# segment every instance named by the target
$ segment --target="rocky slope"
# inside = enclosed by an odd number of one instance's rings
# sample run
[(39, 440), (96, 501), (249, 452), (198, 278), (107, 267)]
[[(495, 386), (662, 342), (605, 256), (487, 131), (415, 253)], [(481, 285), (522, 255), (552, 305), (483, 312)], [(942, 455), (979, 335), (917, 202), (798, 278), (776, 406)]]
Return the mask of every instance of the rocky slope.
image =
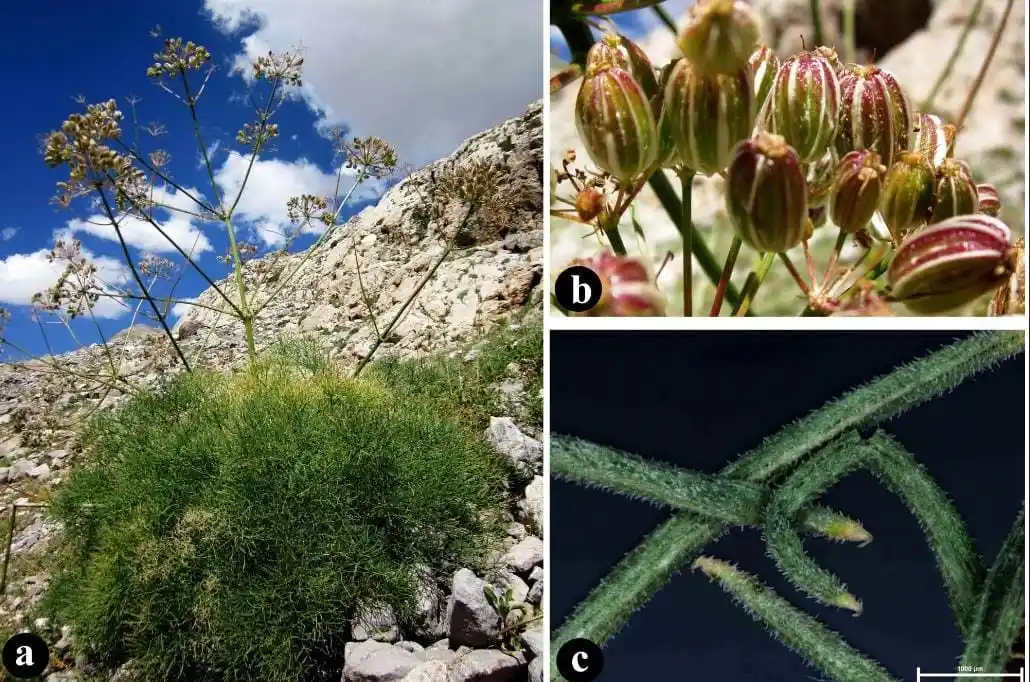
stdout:
[[(255, 333), (259, 348), (287, 334), (317, 334), (342, 364), (353, 364), (368, 355), (380, 330), (387, 326), (446, 244), (459, 209), (452, 206), (434, 226), (424, 222), (425, 184), (445, 168), (485, 159), (505, 166), (504, 182), (532, 198), (510, 208), (502, 221), (480, 221), (456, 247), (378, 352), (408, 355), (457, 349), (515, 312), (538, 310), (542, 299), (542, 104), (532, 104), (524, 115), (467, 140), (451, 157), (427, 166), (387, 192), (379, 203), (352, 218), (316, 254), (257, 259), (248, 265), (248, 280), (254, 287), (271, 272), (288, 273), (304, 262), (297, 275), (257, 319)], [(368, 623), (356, 623), (347, 647), (344, 680), (428, 682), (471, 680), (541, 680), (542, 620), (531, 623), (521, 636), (521, 650), (513, 655), (495, 646), (501, 619), (484, 597), (483, 587), (488, 581), (502, 592), (511, 587), (514, 598), (540, 607), (543, 592), (542, 451), (538, 428), (497, 415), (484, 435), (498, 451), (513, 459), (520, 473), (508, 540), (492, 574), (478, 576), (463, 568), (424, 600), (425, 620), (433, 626), (418, 635), (400, 632), (389, 614), (375, 614)], [(65, 355), (17, 364), (0, 364), (0, 505), (44, 503), (77, 459), (71, 423), (95, 408), (110, 408), (126, 398), (121, 392), (84, 379), (108, 362), (96, 344)], [(56, 624), (26, 623), (25, 615), (47, 584), (46, 547), (57, 530), (46, 523), (38, 507), (19, 508), (8, 584), (0, 599), (0, 632), (27, 628), (49, 632), (52, 648), (65, 650), (74, 634)], [(186, 356), (222, 369), (233, 366), (245, 359), (243, 329), (235, 319), (198, 307), (180, 319), (173, 330)], [(168, 339), (150, 327), (135, 327), (108, 341), (122, 375), (143, 386), (166, 373), (179, 371)], [(79, 680), (89, 671), (88, 661), (79, 661), (69, 669), (48, 673), (47, 682)], [(219, 299), (211, 289), (197, 299), (217, 307)], [(278, 283), (251, 290), (261, 301)], [(514, 379), (499, 388), (507, 394), (521, 386)], [(131, 679), (131, 664), (114, 676), (122, 681)], [(231, 281), (217, 283), (232, 295)]]
[[(1023, 172), (1025, 116), (1025, 8), (1017, 1), (1001, 37), (1000, 45), (955, 148), (957, 157), (967, 161), (982, 180), (997, 185), (1002, 199), (1002, 217), (1018, 233), (1024, 232), (1025, 181)], [(875, 53), (877, 64), (897, 75), (913, 103), (923, 102), (941, 73), (977, 2), (962, 0), (857, 0), (856, 27), (859, 60), (865, 62)], [(982, 12), (972, 25), (962, 51), (936, 97), (933, 111), (947, 121), (956, 118), (974, 81), (1002, 15), (1007, 0), (984, 0)], [(784, 56), (801, 49), (803, 39), (812, 45), (813, 27), (809, 0), (753, 0), (764, 21), (762, 39)], [(725, 227), (721, 178), (697, 178), (694, 184), (693, 219), (699, 228), (707, 231), (710, 244), (720, 262), (732, 238), (728, 228), (712, 230), (713, 224)], [(635, 205), (639, 223), (645, 227), (648, 243), (645, 251), (658, 264), (668, 252), (681, 253), (678, 233), (650, 188), (645, 188)], [(567, 149), (577, 149), (579, 159), (587, 159), (575, 130), (572, 113), (577, 87), (575, 83), (551, 99), (551, 164), (556, 164)], [(548, 236), (555, 272), (564, 262), (597, 251), (597, 240), (584, 239), (584, 230), (570, 223), (555, 222)], [(762, 314), (781, 314), (799, 309), (796, 293), (781, 268), (774, 268), (756, 304)], [(662, 25), (640, 43), (655, 65), (662, 65), (678, 54), (672, 33)], [(840, 47), (842, 0), (821, 1), (824, 43)], [(664, 291), (677, 290), (680, 265), (672, 262), (664, 268), (660, 282)], [(812, 247), (817, 253), (828, 250), (836, 236), (830, 231), (817, 232)], [(739, 260), (739, 279), (753, 265), (749, 254)], [(803, 262), (800, 248), (792, 256), (796, 262)], [(670, 173), (669, 178), (678, 193), (679, 181)], [(778, 300), (769, 301), (778, 289), (785, 293)], [(699, 291), (711, 302), (711, 289)], [(622, 234), (634, 234), (627, 224)], [(698, 273), (695, 286), (706, 278)]]

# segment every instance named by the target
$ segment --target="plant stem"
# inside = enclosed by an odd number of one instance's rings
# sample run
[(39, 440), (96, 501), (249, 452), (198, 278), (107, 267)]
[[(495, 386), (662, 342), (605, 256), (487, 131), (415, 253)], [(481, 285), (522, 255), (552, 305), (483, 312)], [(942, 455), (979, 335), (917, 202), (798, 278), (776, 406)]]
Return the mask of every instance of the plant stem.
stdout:
[(868, 461), (869, 468), (897, 496), (904, 502), (918, 522), (935, 557), (961, 632), (966, 636), (974, 626), (973, 622), (985, 571), (981, 558), (975, 549), (963, 519), (946, 494), (940, 487), (905, 449), (885, 432), (879, 431), (866, 441), (872, 455)]
[[(701, 234), (694, 225), (692, 229), (691, 246), (692, 254), (699, 266), (713, 284), (718, 284), (721, 274), (721, 267), (705, 243)], [(655, 193), (666, 212), (671, 217), (675, 216), (674, 222), (678, 221), (682, 213), (681, 203), (668, 179), (664, 173), (660, 171), (655, 173), (649, 178), (648, 183)], [(738, 290), (731, 284), (727, 287), (726, 298), (734, 307), (739, 303), (740, 297)]]
[(837, 265), (842, 250), (848, 236), (848, 234), (840, 229), (835, 244), (831, 253), (822, 284), (820, 288), (825, 290), (831, 280), (832, 271)]
[(844, 50), (844, 62), (850, 64), (855, 63), (857, 59), (856, 41), (855, 18), (856, 6), (857, 0), (845, 0), (842, 12), (842, 26)]
[(750, 273), (742, 290), (741, 301), (733, 311), (733, 316), (740, 316), (748, 314), (751, 305), (754, 299), (757, 295), (759, 289), (767, 276), (776, 257), (775, 253), (764, 253), (757, 268)]
[(627, 250), (619, 232), (618, 218), (617, 217), (604, 226), (603, 230), (613, 251), (618, 255), (623, 256), (627, 255)]
[(651, 8), (663, 24), (674, 34), (678, 34), (678, 29), (674, 21), (666, 9), (659, 4), (656, 4)]
[(992, 37), (992, 41), (987, 53), (982, 62), (979, 71), (972, 87), (955, 122), (956, 130), (956, 137), (962, 130), (978, 93), (985, 79), (987, 72), (1000, 44), (1001, 37), (1008, 25), (1010, 15), (1014, 5), (1014, 0), (1007, 0), (1004, 10)]
[[(699, 515), (731, 525), (761, 525), (769, 493), (762, 484), (699, 473), (644, 459), (636, 455), (575, 437), (552, 433), (550, 440), (550, 469), (552, 476), (593, 489), (600, 489)], [(801, 525), (810, 532), (832, 538), (831, 526), (847, 526), (853, 530), (851, 536), (867, 541), (868, 536), (858, 523), (835, 511), (816, 506), (805, 506), (797, 515)]]
[(810, 297), (810, 290), (799, 273), (787, 254), (781, 251), (778, 255), (799, 288), (806, 298)]
[(877, 663), (858, 652), (836, 633), (828, 629), (816, 619), (801, 611), (760, 583), (757, 579), (726, 562), (708, 557), (698, 557), (692, 568), (700, 569), (736, 599), (754, 617), (764, 623), (775, 636), (830, 678), (842, 681), (861, 680), (865, 682), (896, 682), (894, 678)]
[(794, 525), (797, 515), (803, 507), (845, 476), (861, 467), (869, 455), (856, 432), (850, 431), (833, 443), (823, 448), (797, 468), (776, 491), (766, 513), (765, 537), (769, 552), (779, 570), (795, 588), (822, 603), (861, 613), (861, 602), (848, 591), (838, 578), (817, 565), (813, 558), (806, 553)]
[(735, 234), (730, 246), (716, 290), (712, 306), (709, 315), (711, 317), (718, 317), (720, 313), (725, 296), (742, 244), (742, 239)]
[(950, 76), (973, 28), (978, 20), (985, 0), (975, 0), (975, 4), (967, 17), (962, 31), (943, 68), (932, 86), (930, 91), (922, 103), (920, 111), (924, 113), (931, 113), (937, 96), (943, 85)]
[(458, 239), (473, 214), (477, 211), (478, 206), (469, 206), (461, 222), (437, 259), (409, 296), (402, 304), (381, 335), (378, 336), (372, 347), (354, 370), (352, 377), (357, 378), (370, 361), (383, 342), (388, 338), (399, 321), (435, 274), (438, 269), (451, 252)]
[(823, 45), (822, 21), (820, 3), (821, 0), (810, 0), (810, 10), (812, 18), (814, 45), (807, 47), (810, 49)]
[(692, 280), (693, 268), (692, 239), (694, 230), (691, 216), (692, 198), (692, 186), (695, 173), (692, 169), (682, 168), (679, 172), (681, 183), (681, 218), (679, 224), (679, 229), (683, 246), (682, 263), (683, 311), (684, 317), (691, 317), (693, 313), (693, 291)]
[(984, 581), (963, 656), (960, 665), (982, 667), (986, 673), (1001, 673), (1013, 644), (1020, 630), (1025, 602), (1025, 560), (1024, 556), (1025, 520), (1025, 510), (1021, 509), (1013, 526)]
[(17, 505), (13, 503), (9, 505), (8, 523), (8, 531), (6, 540), (2, 573), (0, 573), (0, 594), (4, 594), (6, 589), (8, 574), (8, 569), (11, 557), (11, 552), (15, 530), (16, 516)]
[(185, 370), (188, 372), (192, 371), (190, 366), (169, 327), (166, 319), (157, 306), (155, 301), (146, 287), (132, 258), (120, 226), (114, 215), (114, 212), (102, 187), (98, 184), (96, 188), (97, 193), (101, 199), (104, 212), (114, 228), (126, 262), (137, 285), (145, 297), (172, 346)]

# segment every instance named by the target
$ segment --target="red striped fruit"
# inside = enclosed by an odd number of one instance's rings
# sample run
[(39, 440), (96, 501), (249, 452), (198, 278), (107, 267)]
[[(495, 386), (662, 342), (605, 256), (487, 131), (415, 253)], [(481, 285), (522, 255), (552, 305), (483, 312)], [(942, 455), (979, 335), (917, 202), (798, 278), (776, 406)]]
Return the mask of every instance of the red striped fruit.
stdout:
[(602, 283), (602, 295), (597, 305), (588, 311), (581, 313), (569, 313), (576, 316), (623, 317), (649, 317), (665, 315), (665, 299), (655, 284), (655, 280), (646, 264), (641, 259), (625, 256), (619, 256), (609, 252), (603, 252), (593, 257), (576, 259), (571, 262), (569, 266), (579, 265), (588, 267), (598, 275)]
[(678, 37), (677, 42), (683, 54), (699, 72), (708, 75), (723, 74), (732, 75), (748, 64), (748, 60), (758, 43), (760, 32), (758, 16), (749, 3), (742, 0), (698, 0), (688, 12)]
[(592, 45), (586, 56), (585, 63), (587, 71), (594, 69), (606, 62), (611, 65), (627, 71), (642, 89), (649, 100), (658, 94), (659, 89), (654, 67), (644, 51), (636, 43), (621, 35), (607, 32), (598, 42)]
[(758, 47), (749, 58), (749, 65), (752, 71), (756, 108), (760, 115), (771, 91), (780, 66), (779, 59), (773, 50), (763, 44)]
[(879, 212), (895, 244), (900, 244), (906, 235), (929, 220), (933, 209), (936, 189), (936, 173), (929, 161), (920, 152), (904, 152), (888, 170), (885, 179), (880, 201)]
[(917, 314), (939, 314), (955, 310), (971, 302), (1005, 282), (1016, 269), (1016, 255), (1009, 228), (997, 218), (981, 215), (965, 215), (925, 227), (906, 238), (897, 251), (887, 273), (892, 297)]
[(809, 163), (817, 160), (824, 155), (834, 140), (840, 107), (840, 96), (838, 78), (830, 61), (816, 51), (798, 53), (784, 61), (777, 74), (768, 107), (768, 118), (764, 121), (772, 132), (783, 137), (790, 146), (794, 148), (803, 163)]
[(629, 182), (650, 167), (656, 159), (659, 149), (657, 126), (650, 103), (641, 87), (629, 72), (600, 60), (588, 71), (581, 85), (575, 105), (575, 120), (578, 133), (592, 161), (619, 181)]
[(946, 158), (937, 170), (936, 193), (934, 206), (930, 223), (938, 223), (956, 216), (975, 214), (979, 211), (979, 202), (977, 190), (970, 168), (966, 163), (950, 158)]
[(1001, 203), (1000, 196), (997, 190), (993, 185), (984, 183), (976, 186), (978, 197), (978, 212), (995, 217), (1000, 213), (1001, 207)]
[(688, 59), (680, 59), (671, 71), (664, 95), (663, 116), (668, 119), (663, 124), (669, 127), (679, 160), (688, 167), (703, 174), (715, 174), (726, 168), (737, 144), (753, 133), (756, 113), (751, 71), (747, 64), (732, 75), (705, 76), (699, 73)]
[(858, 150), (846, 154), (837, 166), (833, 191), (830, 203), (830, 218), (844, 233), (853, 234), (866, 227), (878, 207), (886, 169), (881, 163), (879, 155), (869, 150)]
[(844, 71), (840, 79), (841, 100), (840, 117), (835, 143), (838, 154), (842, 156), (851, 151), (866, 149), (878, 153), (886, 166), (891, 167), (902, 152), (908, 150), (910, 131), (912, 127), (912, 115), (905, 96), (896, 78), (890, 73), (875, 66), (856, 66)]
[(727, 212), (741, 240), (750, 247), (760, 252), (784, 252), (797, 245), (804, 239), (806, 226), (809, 222), (807, 195), (804, 172), (797, 154), (782, 137), (760, 131), (754, 138), (740, 143), (727, 170), (725, 197)]
[(944, 123), (938, 116), (930, 114), (918, 114), (914, 119), (911, 149), (921, 152), (931, 161), (935, 168), (939, 168), (947, 157), (951, 155), (956, 132), (955, 126)]

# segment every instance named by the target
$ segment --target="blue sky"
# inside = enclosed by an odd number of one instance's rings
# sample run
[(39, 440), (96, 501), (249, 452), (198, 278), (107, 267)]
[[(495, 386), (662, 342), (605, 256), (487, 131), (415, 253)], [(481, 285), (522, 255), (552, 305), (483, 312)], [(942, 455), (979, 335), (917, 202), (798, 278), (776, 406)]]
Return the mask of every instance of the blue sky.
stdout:
[[(5, 149), (0, 170), (0, 305), (12, 312), (3, 337), (37, 355), (47, 347), (25, 304), (32, 293), (53, 285), (61, 268), (47, 263), (46, 254), (57, 238), (77, 238), (105, 281), (115, 284), (127, 280), (113, 229), (88, 223), (98, 210), (82, 199), (63, 209), (49, 203), (68, 171), (44, 166), (39, 138), (85, 107), (73, 98), (96, 104), (113, 98), (124, 115), (122, 132), (128, 142), (134, 134), (129, 96), (140, 98), (135, 106), (141, 126), (160, 121), (166, 133), (156, 138), (140, 133), (143, 151), (161, 149), (171, 155), (168, 170), (176, 183), (209, 200), (215, 196), (202, 163), (188, 108), (145, 76), (164, 37), (181, 37), (207, 46), (215, 68), (198, 106), (202, 136), (212, 155), (218, 187), (232, 197), (246, 166), (246, 149), (234, 142), (239, 127), (255, 118), (246, 96), (252, 86), (233, 68), (256, 55), (300, 49), (305, 57), (304, 84), (275, 116), (282, 134), (255, 165), (234, 221), (243, 237), (264, 249), (277, 247), (276, 233), (287, 224), (285, 199), (299, 193), (332, 194), (337, 181), (331, 145), (322, 133), (328, 126), (343, 126), (356, 135), (380, 135), (396, 147), (402, 163), (419, 167), (451, 153), (464, 139), (525, 110), (527, 104), (541, 97), (543, 63), (542, 8), (530, 3), (484, 3), (479, 0), (440, 0), (431, 4), (397, 0), (350, 0), (344, 3), (289, 0), (182, 0), (170, 4), (111, 0), (102, 6), (54, 0), (46, 3), (4, 3), (0, 21), (6, 28), (0, 56), (9, 67), (0, 101), (4, 114)], [(197, 243), (200, 265), (216, 280), (229, 272), (216, 258), (227, 251), (225, 229), (173, 210), (158, 210), (159, 223), (187, 250)], [(135, 260), (149, 253), (180, 260), (151, 225), (123, 223)], [(102, 302), (95, 310), (105, 335), (125, 327), (133, 313), (111, 299)], [(342, 220), (377, 200), (389, 182), (365, 182), (342, 213)], [(204, 290), (203, 279), (190, 271), (175, 290), (175, 298), (189, 299)], [(50, 346), (57, 352), (78, 346), (67, 331), (47, 323)], [(99, 338), (91, 322), (79, 321), (72, 326), (81, 342), (95, 342)], [(174, 208), (193, 208), (183, 195), (170, 189), (158, 197)], [(294, 250), (311, 244), (314, 234), (296, 241)], [(6, 347), (0, 361), (18, 356)], [(149, 35), (159, 25), (161, 39)]]
[[(621, 33), (634, 40), (641, 39), (658, 28), (668, 30), (660, 21), (652, 8), (644, 9), (612, 15), (613, 20)], [(550, 31), (550, 46), (551, 54), (562, 60), (567, 60), (569, 56), (569, 51), (559, 31), (552, 27)], [(668, 0), (660, 5), (678, 22), (688, 7), (694, 4), (693, 0)]]

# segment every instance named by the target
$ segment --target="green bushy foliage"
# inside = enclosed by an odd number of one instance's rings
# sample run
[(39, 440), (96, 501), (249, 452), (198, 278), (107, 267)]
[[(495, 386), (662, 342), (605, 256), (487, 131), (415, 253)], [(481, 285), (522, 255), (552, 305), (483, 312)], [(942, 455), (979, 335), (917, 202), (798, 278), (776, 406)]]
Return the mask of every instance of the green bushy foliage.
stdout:
[(75, 471), (57, 495), (51, 512), (65, 527), (58, 565), (42, 611), (74, 628), (77, 643), (94, 659), (110, 664), (134, 657), (145, 679), (192, 680), (337, 680), (352, 617), (358, 605), (390, 603), (403, 623), (411, 623), (415, 610), (420, 564), (446, 577), (459, 565), (476, 567), (500, 536), (508, 468), (470, 426), (414, 392), (400, 391), (372, 371), (358, 380), (346, 378), (318, 351), (303, 349), (272, 354), (234, 375), (199, 372), (179, 376), (160, 389), (138, 396), (121, 409), (94, 418), (82, 435), (89, 462)]

